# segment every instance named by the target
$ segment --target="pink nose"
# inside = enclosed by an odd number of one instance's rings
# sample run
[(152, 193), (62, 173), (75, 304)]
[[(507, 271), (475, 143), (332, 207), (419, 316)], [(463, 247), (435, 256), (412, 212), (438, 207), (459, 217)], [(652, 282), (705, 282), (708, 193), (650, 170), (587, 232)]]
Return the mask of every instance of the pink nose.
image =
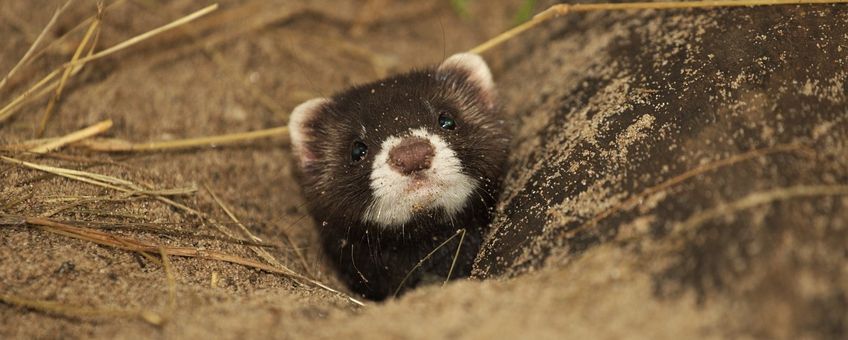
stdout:
[(404, 175), (408, 175), (420, 171), (428, 169), (431, 167), (432, 160), (435, 154), (435, 150), (428, 140), (418, 137), (410, 137), (403, 140), (389, 152), (389, 164), (395, 169)]

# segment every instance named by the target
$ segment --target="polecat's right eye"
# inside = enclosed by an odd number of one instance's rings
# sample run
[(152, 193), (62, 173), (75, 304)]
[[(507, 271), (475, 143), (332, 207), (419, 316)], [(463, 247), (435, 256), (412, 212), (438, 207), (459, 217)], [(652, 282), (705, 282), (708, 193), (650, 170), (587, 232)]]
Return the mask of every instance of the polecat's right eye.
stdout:
[(358, 162), (365, 158), (367, 154), (368, 149), (367, 145), (360, 141), (353, 142), (351, 153), (351, 160), (354, 162)]
[(453, 130), (456, 128), (457, 124), (453, 117), (449, 114), (447, 113), (443, 113), (439, 115), (438, 120), (439, 125), (442, 129), (449, 130)]

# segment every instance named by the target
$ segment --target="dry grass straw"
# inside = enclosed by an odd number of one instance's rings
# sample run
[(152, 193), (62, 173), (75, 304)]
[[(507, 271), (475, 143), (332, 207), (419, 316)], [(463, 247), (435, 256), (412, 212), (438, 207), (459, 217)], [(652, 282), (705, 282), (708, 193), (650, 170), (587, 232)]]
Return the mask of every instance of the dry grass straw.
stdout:
[[(179, 209), (186, 211), (202, 218), (209, 218), (201, 212), (172, 200), (164, 196), (182, 196), (197, 192), (195, 187), (158, 190), (151, 190), (129, 181), (114, 177), (84, 171), (74, 170), (31, 163), (0, 155), (0, 159), (18, 165), (94, 185), (123, 192), (116, 200), (125, 200), (138, 195), (148, 196)], [(41, 217), (50, 217), (62, 211), (87, 203), (102, 200), (102, 197), (88, 198), (79, 197), (68, 204), (44, 213)], [(246, 241), (234, 237), (230, 234), (224, 233), (231, 237), (230, 242), (242, 244), (268, 246), (257, 242)], [(216, 223), (212, 223), (217, 227), (222, 228)]]
[(219, 275), (217, 271), (213, 271), (211, 274), (210, 279), (210, 288), (214, 289), (218, 287), (219, 277)]
[(35, 196), (35, 198), (44, 203), (52, 203), (75, 202), (81, 200), (92, 200), (97, 201), (116, 202), (120, 202), (125, 201), (128, 199), (107, 195), (100, 196), (84, 195), (68, 195), (66, 196), (59, 195), (55, 196)]
[(713, 1), (689, 1), (669, 2), (665, 1), (655, 2), (607, 3), (585, 4), (560, 4), (554, 5), (536, 15), (530, 20), (507, 31), (473, 48), (469, 52), (480, 54), (504, 42), (513, 38), (523, 32), (550, 20), (570, 13), (579, 12), (606, 11), (637, 10), (654, 9), (658, 10), (667, 9), (684, 9), (730, 7), (741, 7), (787, 5), (833, 4), (842, 3), (848, 3), (848, 0), (717, 0)]
[[(231, 220), (235, 222), (241, 230), (244, 235), (255, 242), (262, 242), (262, 240), (251, 233), (236, 217), (230, 210), (212, 190), (208, 185), (204, 184), (206, 190), (211, 195), (213, 199)], [(276, 259), (265, 250), (257, 247), (252, 249), (256, 254), (266, 260), (269, 264), (283, 267)], [(228, 229), (217, 223), (212, 223), (220, 232), (229, 237), (236, 238), (234, 234)]]
[(268, 265), (255, 260), (241, 257), (217, 251), (190, 247), (177, 247), (161, 245), (143, 241), (128, 237), (115, 235), (92, 229), (75, 226), (40, 217), (0, 216), (0, 225), (32, 225), (46, 231), (115, 248), (138, 252), (145, 257), (149, 257), (149, 253), (157, 253), (173, 256), (197, 258), (227, 262), (286, 276), (296, 281), (304, 281), (321, 288), (342, 296), (348, 300), (364, 307), (365, 304), (358, 300), (315, 280), (303, 276), (287, 268)]
[[(7, 154), (11, 155), (16, 154), (20, 156), (34, 156), (37, 158), (51, 158), (80, 164), (78, 171), (92, 168), (96, 166), (107, 165), (123, 168), (129, 170), (142, 171), (143, 169), (118, 162), (110, 160), (99, 159), (95, 159), (84, 157), (71, 156), (57, 153), (34, 154), (24, 151), (8, 150), (6, 151), (13, 151)], [(24, 179), (16, 184), (21, 187), (53, 177), (56, 175), (49, 173), (45, 173), (25, 179)], [(8, 168), (13, 168), (18, 167), (18, 165), (16, 164)]]
[(795, 153), (810, 159), (815, 157), (815, 152), (804, 146), (792, 144), (783, 144), (766, 148), (753, 150), (703, 165), (684, 172), (654, 186), (650, 187), (635, 195), (603, 211), (575, 230), (585, 230), (584, 228), (595, 226), (602, 220), (618, 212), (634, 208), (641, 202), (658, 193), (663, 192), (691, 178), (745, 161), (778, 153)]
[[(36, 137), (41, 137), (44, 132), (57, 103), (61, 98), (62, 92), (68, 80), (72, 74), (76, 74), (77, 70), (82, 68), (85, 64), (81, 64), (73, 67), (67, 67), (59, 81), (54, 94), (49, 101), (44, 113), (40, 124), (36, 133)], [(70, 63), (73, 64), (78, 61), (92, 36), (95, 38), (89, 48), (88, 57), (92, 54), (99, 38), (100, 27), (102, 20), (103, 6), (102, 2), (97, 2), (97, 17), (92, 21), (72, 57)]]
[(409, 277), (437, 252), (440, 249), (452, 240), (461, 234), (460, 242), (459, 244), (447, 277), (445, 283), (449, 280), (454, 268), (455, 263), (458, 257), (460, 249), (466, 233), (465, 229), (458, 229), (455, 233), (440, 244), (431, 251), (424, 257), (418, 260), (418, 262), (410, 269), (394, 291), (393, 296), (397, 297), (399, 293), (404, 286)]
[(68, 0), (65, 4), (58, 8), (48, 22), (23, 56), (13, 68), (0, 81), (0, 89), (1, 91), (11, 77), (12, 78), (19, 68), (29, 63), (34, 52), (48, 32), (52, 29), (60, 15), (72, 4), (73, 0)]
[(128, 317), (137, 318), (156, 326), (162, 325), (166, 320), (158, 314), (151, 311), (144, 310), (97, 308), (85, 307), (60, 303), (56, 302), (26, 298), (9, 294), (0, 294), (0, 302), (19, 307), (72, 318)]
[[(82, 21), (71, 29), (67, 31), (62, 35), (51, 42), (30, 57), (26, 61), (20, 62), (22, 68), (23, 67), (29, 65), (32, 61), (37, 59), (48, 51), (55, 49), (55, 47), (66, 39), (79, 31), (97, 17), (97, 13)], [(126, 2), (125, 0), (115, 0), (104, 7), (104, 13), (111, 8)], [(14, 83), (13, 81), (14, 77), (9, 77), (10, 84)], [(49, 30), (47, 27), (45, 30)], [(0, 90), (2, 90), (1, 86)]]
[(283, 236), (290, 247), (295, 253), (298, 258), (301, 262), (301, 265), (309, 277), (314, 277), (314, 274), (310, 268), (305, 256), (298, 246), (294, 242), (291, 238), (289, 234), (285, 229), (286, 228), (281, 228)]
[(466, 235), (466, 231), (465, 229), (461, 229), (461, 236), (459, 241), (448, 273), (442, 285), (443, 286), (448, 283), (450, 279), (455, 268), (456, 263), (460, 253), (464, 239)]
[[(166, 195), (182, 195), (195, 192), (194, 187), (188, 190), (184, 189), (163, 190), (157, 191), (145, 189), (135, 183), (115, 177), (77, 170), (73, 170), (31, 163), (0, 155), (1, 160), (83, 182), (119, 191), (131, 195), (149, 195), (160, 201), (203, 218), (211, 220), (206, 214), (164, 197)], [(221, 253), (208, 258), (251, 266), (277, 273), (285, 274), (296, 280), (301, 280), (344, 297), (353, 303), (364, 306), (362, 302), (320, 282), (302, 275), (282, 265), (261, 248), (251, 248), (260, 253), (264, 253), (269, 258), (272, 265), (266, 265), (252, 260), (244, 259)], [(183, 256), (202, 257), (197, 253), (192, 253), (188, 249), (200, 250), (193, 248), (178, 248), (182, 250), (173, 253), (169, 252), (170, 255)], [(158, 246), (151, 249), (139, 246), (136, 241), (136, 245), (132, 250), (138, 251), (144, 256), (149, 258), (149, 251), (159, 251)], [(28, 219), (26, 223), (43, 225), (47, 222), (63, 224), (40, 217)], [(224, 235), (232, 237), (231, 232), (221, 227), (216, 223), (212, 221)], [(107, 234), (99, 232), (100, 239), (111, 237)], [(129, 249), (127, 245), (132, 245), (135, 241), (128, 239), (133, 242), (127, 243), (123, 249)], [(123, 240), (117, 237), (113, 240)]]
[(11, 195), (12, 199), (2, 204), (2, 210), (6, 210), (16, 206), (21, 203), (33, 197), (33, 192), (22, 192), (22, 193)]
[[(43, 165), (27, 162), (4, 156), (0, 156), (0, 160), (67, 178), (94, 185), (118, 191), (124, 193), (126, 198), (138, 195), (148, 196), (174, 207), (202, 217), (203, 213), (170, 199), (165, 196), (180, 196), (190, 194), (196, 192), (196, 188), (181, 188), (161, 190), (153, 190), (144, 188), (130, 181), (110, 176), (83, 171)], [(58, 212), (80, 204), (81, 200), (47, 213), (52, 215)]]
[(102, 133), (111, 128), (113, 124), (111, 120), (106, 120), (59, 138), (48, 140), (37, 146), (29, 149), (28, 151), (34, 153), (44, 153), (56, 150), (64, 146)]
[(96, 197), (68, 197), (70, 203), (66, 204), (50, 210), (41, 214), (42, 217), (51, 217), (66, 210), (82, 205), (95, 202), (124, 202), (132, 198), (134, 196), (131, 194), (126, 194), (126, 193), (117, 197), (106, 196)]
[[(238, 219), (217, 195), (211, 189), (208, 185), (204, 184), (204, 186), (213, 199), (228, 216), (233, 221), (237, 224), (245, 235), (256, 242), (263, 242), (260, 238), (251, 233)], [(284, 268), (293, 272), (293, 270), (289, 269), (278, 261), (269, 253), (264, 249), (257, 247), (250, 248), (259, 256), (264, 259), (270, 264), (277, 267)], [(301, 261), (304, 268), (307, 272), (307, 274), (311, 276), (308, 265), (304, 256), (291, 240), (285, 232), (284, 234), (286, 239)], [(220, 227), (217, 229), (228, 236), (233, 237), (227, 229)], [(214, 222), (213, 224), (217, 226)]]
[(210, 13), (218, 8), (218, 4), (213, 4), (186, 16), (154, 29), (124, 41), (114, 46), (82, 59), (76, 61), (77, 64), (83, 64), (115, 53), (160, 34), (186, 24)]
[(691, 216), (676, 228), (686, 233), (692, 233), (698, 231), (694, 228), (707, 221), (724, 216), (732, 215), (734, 213), (744, 210), (778, 201), (782, 201), (796, 198), (830, 196), (844, 196), (848, 195), (848, 185), (840, 184), (830, 184), (826, 185), (802, 185), (778, 188), (764, 191), (753, 192), (738, 200), (728, 203), (722, 203), (713, 208), (699, 212)]
[(213, 199), (231, 220), (239, 226), (244, 235), (256, 242), (262, 242), (262, 239), (258, 237), (251, 233), (247, 227), (243, 225), (227, 206), (223, 202), (207, 184), (204, 184), (204, 187)]
[[(210, 240), (242, 246), (260, 247), (269, 248), (280, 248), (277, 245), (229, 238), (216, 235), (212, 235), (202, 234), (195, 231), (189, 231), (168, 227), (170, 225), (184, 224), (175, 222), (167, 223), (127, 222), (116, 222), (110, 221), (106, 222), (96, 221), (62, 220), (57, 220), (58, 222), (88, 227), (101, 230), (124, 230), (153, 233), (159, 236), (171, 236), (189, 240)], [(98, 213), (94, 213), (84, 210), (75, 210), (74, 213), (87, 213), (91, 215), (101, 215)]]
[(79, 146), (93, 151), (108, 152), (144, 152), (188, 149), (206, 146), (215, 146), (235, 143), (276, 136), (287, 136), (288, 128), (286, 126), (241, 133), (237, 133), (204, 137), (167, 141), (140, 143), (133, 143), (122, 140), (112, 139), (103, 140), (93, 139), (87, 140), (76, 144)]
[(117, 212), (113, 210), (95, 209), (78, 209), (74, 212), (85, 214), (100, 216), (121, 218), (131, 220), (144, 220), (148, 217), (142, 215), (136, 214), (125, 213)]
[(194, 187), (159, 190), (148, 190), (130, 181), (111, 176), (84, 171), (63, 168), (44, 165), (28, 162), (5, 156), (0, 156), (0, 160), (25, 167), (49, 173), (71, 179), (135, 195), (148, 195), (156, 197), (169, 196), (176, 196), (190, 194), (197, 191)]
[(174, 310), (176, 306), (176, 276), (168, 255), (164, 248), (160, 247), (159, 252), (161, 258), (164, 271), (165, 272), (168, 286), (168, 303), (170, 310)]
[(32, 94), (40, 91), (37, 98), (60, 85), (60, 80), (52, 81), (56, 76), (68, 69), (72, 69), (71, 73), (78, 72), (84, 64), (113, 54), (158, 35), (190, 22), (211, 12), (217, 9), (218, 5), (214, 4), (162, 26), (124, 41), (102, 51), (72, 61), (64, 64), (40, 80), (0, 110), (0, 123), (11, 117)]
[[(720, 202), (714, 207), (697, 212), (691, 215), (685, 220), (674, 224), (672, 231), (674, 237), (668, 242), (663, 243), (653, 251), (661, 253), (675, 250), (687, 246), (699, 231), (699, 226), (711, 220), (727, 217), (731, 217), (740, 212), (753, 208), (777, 202), (803, 198), (812, 198), (832, 196), (848, 196), (848, 184), (827, 184), (825, 185), (798, 185), (786, 187), (781, 187), (749, 193), (742, 198), (729, 202)], [(725, 228), (731, 225), (726, 223)]]

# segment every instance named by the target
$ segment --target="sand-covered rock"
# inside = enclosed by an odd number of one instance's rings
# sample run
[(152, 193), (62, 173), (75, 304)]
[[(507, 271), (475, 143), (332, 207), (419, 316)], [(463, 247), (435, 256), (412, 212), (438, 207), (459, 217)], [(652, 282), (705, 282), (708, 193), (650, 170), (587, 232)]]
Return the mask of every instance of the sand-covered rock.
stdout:
[[(807, 335), (837, 338), (848, 326), (848, 144), (848, 11), (840, 6), (649, 12), (616, 15), (602, 14), (569, 17), (569, 23), (547, 27), (550, 36), (527, 43), (533, 50), (500, 77), (508, 108), (519, 127), (494, 230), (477, 261), (478, 277), (514, 277), (540, 268), (581, 266), (579, 259), (613, 253), (626, 259), (603, 268), (581, 270), (580, 276), (615, 275), (620, 270), (636, 281), (649, 280), (647, 300), (665, 301), (692, 300), (704, 308), (719, 306), (727, 319), (710, 327), (719, 334), (776, 337)], [(616, 287), (581, 286), (599, 297), (585, 303), (603, 303), (621, 298)], [(613, 312), (643, 314), (639, 304)], [(565, 278), (559, 285), (581, 284)]]

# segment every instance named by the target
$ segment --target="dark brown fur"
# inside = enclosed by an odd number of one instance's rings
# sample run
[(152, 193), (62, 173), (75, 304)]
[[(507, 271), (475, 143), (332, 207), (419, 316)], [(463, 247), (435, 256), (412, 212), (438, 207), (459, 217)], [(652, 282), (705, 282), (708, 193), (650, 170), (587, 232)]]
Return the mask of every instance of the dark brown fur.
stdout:
[[(466, 235), (452, 277), (463, 277), (468, 275), (490, 218), (492, 207), (496, 199), (508, 141), (503, 122), (498, 115), (493, 89), (485, 89), (473, 79), (469, 71), (455, 67), (439, 69), (434, 68), (415, 71), (351, 88), (334, 96), (303, 124), (304, 141), (303, 147), (313, 161), (304, 164), (302, 180), (309, 210), (317, 222), (326, 253), (351, 289), (371, 299), (383, 299), (394, 293), (404, 278), (420, 260), (461, 229), (466, 229)], [(362, 222), (363, 213), (373, 198), (369, 179), (373, 160), (383, 140), (390, 136), (402, 135), (410, 129), (421, 127), (441, 136), (457, 154), (465, 174), (479, 181), (479, 186), (468, 200), (464, 211), (450, 218), (440, 211), (420, 214), (403, 226), (387, 228)], [(410, 276), (402, 288), (406, 289), (432, 279), (444, 279), (447, 275), (459, 241), (458, 236), (443, 247)], [(369, 153), (363, 161), (351, 162), (350, 147), (356, 139), (368, 144)], [(437, 120), (440, 112), (449, 112), (457, 121), (458, 127), (451, 131), (440, 129)]]

